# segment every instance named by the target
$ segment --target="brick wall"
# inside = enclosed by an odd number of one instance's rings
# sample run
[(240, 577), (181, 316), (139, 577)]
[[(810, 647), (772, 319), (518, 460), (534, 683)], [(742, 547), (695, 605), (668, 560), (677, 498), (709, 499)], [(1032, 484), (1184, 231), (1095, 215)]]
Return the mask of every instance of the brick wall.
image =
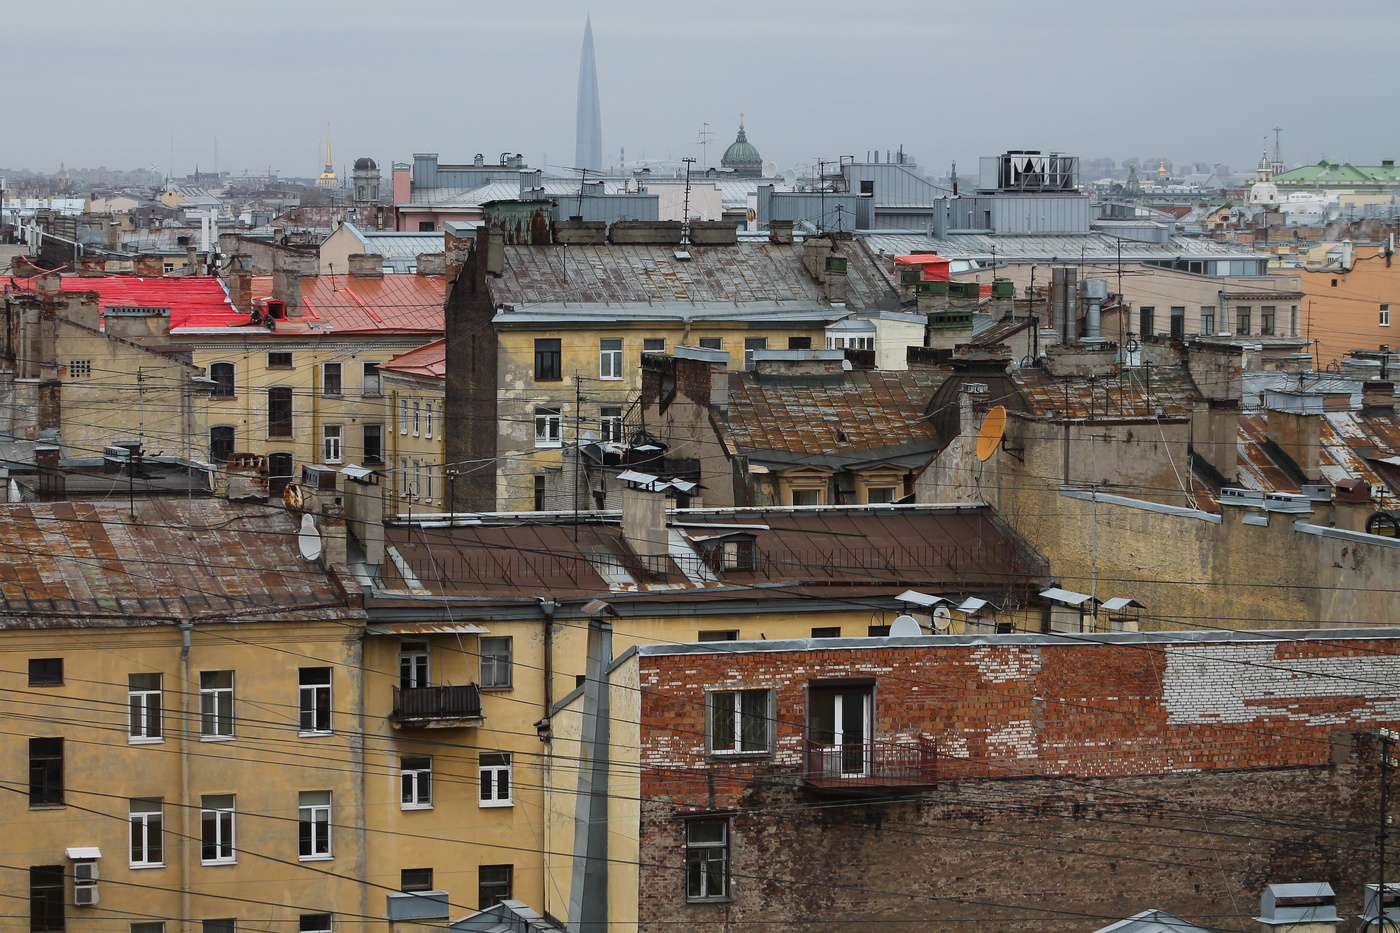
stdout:
[[(1326, 641), (1173, 642), (1163, 639), (1121, 644), (1018, 638), (1016, 643), (659, 655), (641, 656), (641, 929), (661, 931), (686, 922), (717, 930), (724, 921), (780, 930), (962, 930), (998, 929), (1019, 919), (1024, 929), (1089, 931), (1153, 906), (1217, 929), (1252, 928), (1264, 884), (1327, 880), (1338, 889), (1346, 916), (1359, 911), (1360, 886), (1371, 879), (1377, 786), (1367, 735), (1400, 719), (1400, 640), (1334, 638)], [(897, 744), (927, 735), (939, 742), (938, 783), (879, 796), (832, 796), (804, 786), (802, 752), (809, 680), (873, 678), (876, 741)], [(770, 758), (741, 762), (706, 759), (705, 689), (774, 689), (777, 745)], [(683, 814), (730, 810), (733, 899), (724, 905), (685, 903)]]

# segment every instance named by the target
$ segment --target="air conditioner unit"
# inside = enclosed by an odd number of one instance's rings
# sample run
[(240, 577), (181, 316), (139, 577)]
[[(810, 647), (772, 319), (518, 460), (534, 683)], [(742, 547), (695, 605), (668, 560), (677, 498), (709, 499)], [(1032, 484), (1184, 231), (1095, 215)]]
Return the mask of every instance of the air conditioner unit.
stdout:
[(99, 902), (100, 898), (98, 886), (91, 884), (85, 885), (75, 885), (73, 893), (75, 906), (84, 907), (96, 906)]
[(73, 866), (73, 876), (74, 882), (78, 884), (87, 883), (96, 883), (99, 879), (99, 874), (98, 865), (94, 862), (86, 861), (88, 862), (76, 862)]

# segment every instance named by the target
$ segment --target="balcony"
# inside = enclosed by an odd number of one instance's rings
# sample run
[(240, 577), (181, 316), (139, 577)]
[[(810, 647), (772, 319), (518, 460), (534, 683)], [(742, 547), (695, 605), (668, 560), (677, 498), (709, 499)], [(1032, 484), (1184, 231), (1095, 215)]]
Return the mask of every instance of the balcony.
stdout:
[(808, 787), (823, 791), (884, 792), (902, 789), (927, 789), (937, 785), (937, 743), (934, 739), (920, 738), (912, 743), (878, 743), (829, 745), (808, 741), (806, 747), (804, 779)]
[(432, 729), (474, 727), (483, 723), (479, 688), (475, 683), (463, 686), (395, 687), (393, 709), (390, 719), (395, 729)]

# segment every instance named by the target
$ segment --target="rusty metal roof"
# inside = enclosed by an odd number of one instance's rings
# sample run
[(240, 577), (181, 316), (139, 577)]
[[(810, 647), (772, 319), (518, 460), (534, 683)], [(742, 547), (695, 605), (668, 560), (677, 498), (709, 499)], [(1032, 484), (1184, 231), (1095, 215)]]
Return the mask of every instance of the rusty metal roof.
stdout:
[(905, 447), (930, 453), (937, 445), (938, 435), (924, 413), (930, 396), (944, 378), (940, 373), (925, 371), (856, 371), (830, 376), (767, 376), (750, 373), (730, 373), (729, 443), (743, 451), (767, 451), (806, 455), (804, 462), (823, 462), (809, 459), (811, 455), (832, 455), (847, 459), (869, 460), (880, 451), (893, 452)]
[(56, 502), (0, 505), (0, 628), (136, 625), (175, 621), (300, 621), (360, 618), (331, 575), (298, 555), (297, 524), (288, 512), (263, 505), (238, 505), (214, 499), (178, 500), (136, 500), (133, 519), (127, 503)]
[[(1366, 479), (1374, 487), (1394, 491), (1400, 478), (1400, 462), (1388, 462), (1400, 456), (1400, 418), (1393, 414), (1382, 415), (1351, 410), (1325, 412), (1319, 415), (1319, 473), (1325, 482), (1332, 484), (1347, 478)], [(1255, 490), (1298, 493), (1301, 487), (1292, 471), (1271, 454), (1268, 442), (1267, 411), (1240, 417), (1239, 425), (1239, 486)]]
[(389, 361), (378, 365), (378, 370), (397, 372), (432, 378), (444, 379), (446, 367), (446, 339), (440, 339), (410, 351), (393, 356)]
[(1015, 370), (1012, 375), (1027, 399), (1033, 416), (1069, 419), (1166, 418), (1189, 418), (1194, 402), (1201, 396), (1188, 372), (1178, 367), (1123, 367), (1113, 374), (1091, 378), (1087, 376), (1054, 376), (1038, 366)]
[[(666, 302), (751, 302), (806, 301), (825, 305), (823, 290), (802, 265), (802, 246), (745, 241), (729, 246), (692, 245), (686, 248), (687, 259), (677, 259), (677, 245), (506, 245), (504, 275), (491, 284), (494, 299), (507, 304)], [(853, 243), (843, 243), (839, 253), (847, 258), (847, 305), (853, 308), (873, 307), (882, 298), (896, 297), (866, 250)]]

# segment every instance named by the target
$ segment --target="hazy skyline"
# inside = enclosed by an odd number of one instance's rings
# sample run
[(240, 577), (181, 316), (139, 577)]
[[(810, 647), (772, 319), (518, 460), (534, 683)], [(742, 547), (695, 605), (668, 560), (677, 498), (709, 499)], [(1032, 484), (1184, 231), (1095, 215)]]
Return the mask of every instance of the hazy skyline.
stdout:
[(700, 130), (709, 123), (708, 162), (716, 165), (744, 113), (749, 136), (766, 161), (800, 170), (820, 159), (905, 148), (930, 172), (975, 173), (976, 157), (1024, 147), (1080, 155), (1217, 161), (1248, 169), (1282, 126), (1284, 161), (1292, 164), (1325, 158), (1369, 164), (1397, 156), (1392, 42), (1400, 33), (1400, 6), (1374, 5), (1324, 53), (1316, 49), (1319, 7), (1294, 1), (1235, 3), (1002, 2), (750, 3), (727, 0), (681, 7), (628, 0), (544, 0), (516, 5), (421, 0), (413, 5), (248, 0), (233, 6), (150, 0), (122, 6), (93, 0), (56, 0), (7, 11), (10, 63), (13, 117), (0, 149), (0, 166), (41, 171), (70, 167), (193, 169), (313, 176), (321, 170), (328, 122), (338, 171), (364, 154), (387, 166), (427, 150), (449, 163), (519, 151), (533, 167), (546, 157), (555, 171), (573, 159), (580, 45), (586, 16), (592, 17), (603, 122), (603, 161), (701, 157)]

